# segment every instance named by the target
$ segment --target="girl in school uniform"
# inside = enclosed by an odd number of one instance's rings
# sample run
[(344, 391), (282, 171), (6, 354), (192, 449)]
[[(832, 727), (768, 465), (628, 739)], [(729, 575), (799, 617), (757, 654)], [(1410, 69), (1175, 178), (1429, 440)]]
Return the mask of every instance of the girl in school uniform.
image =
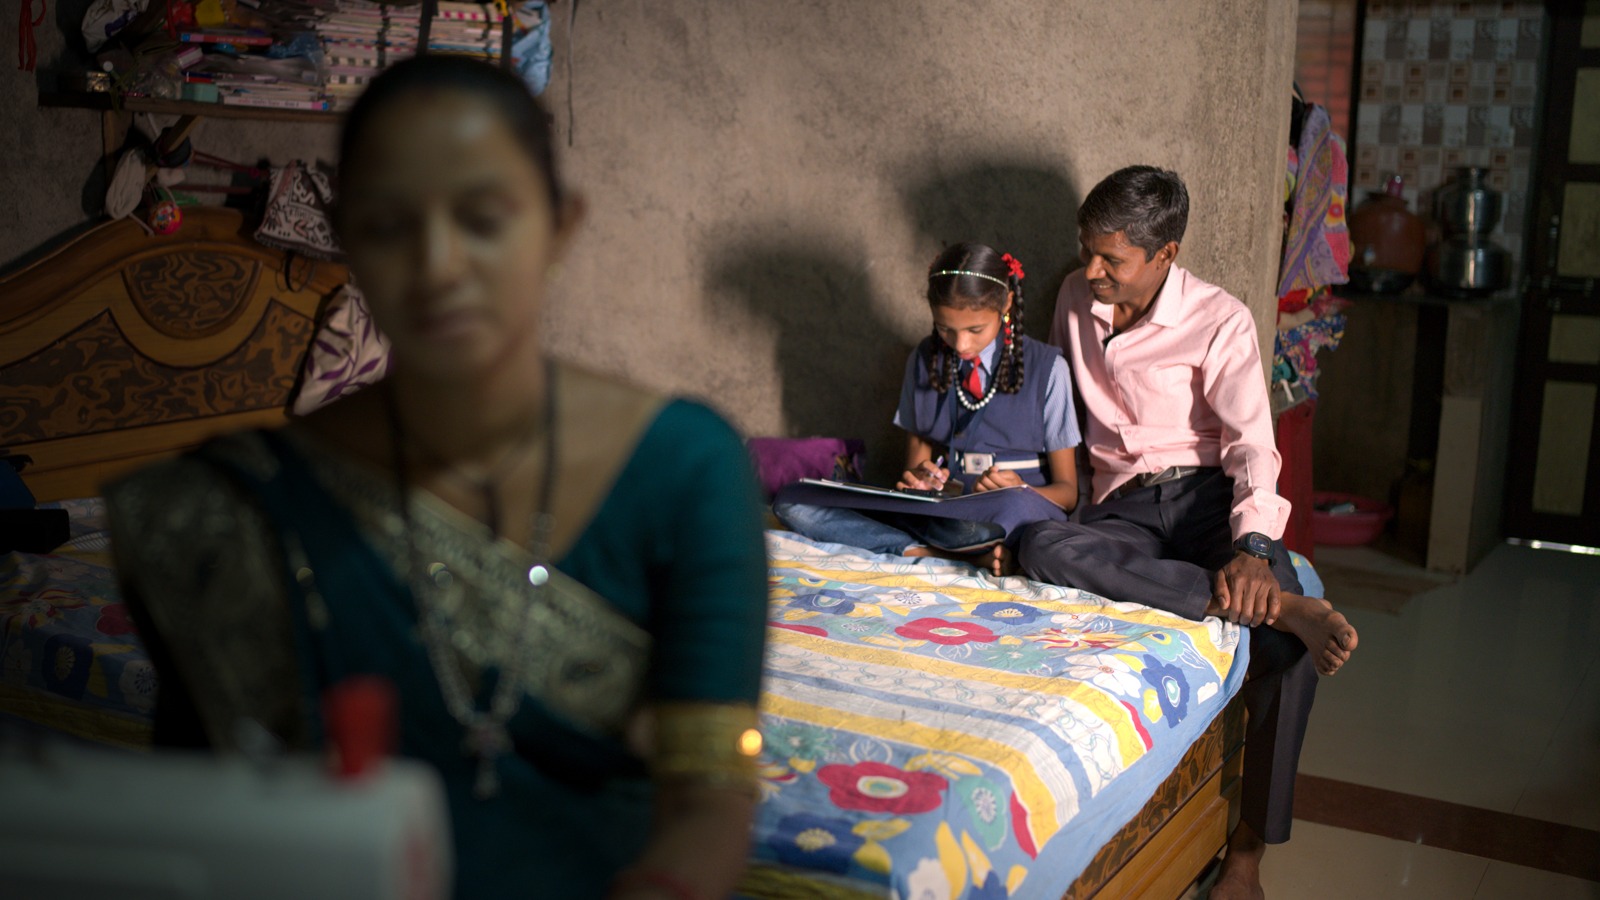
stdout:
[(787, 527), (815, 540), (852, 545), (877, 553), (913, 556), (974, 557), (999, 573), (1004, 538), (1022, 525), (1045, 518), (1065, 519), (1078, 501), (1075, 447), (1081, 443), (1073, 402), (1069, 368), (1059, 349), (1024, 336), (1023, 269), (1017, 260), (980, 243), (960, 243), (945, 250), (930, 265), (927, 292), (934, 328), (908, 358), (895, 424), (907, 432), (906, 465), (897, 487), (903, 490), (980, 493), (1025, 485), (1028, 489), (994, 494), (992, 501), (973, 498), (954, 504), (853, 494), (810, 485), (791, 485), (778, 493), (773, 511)]

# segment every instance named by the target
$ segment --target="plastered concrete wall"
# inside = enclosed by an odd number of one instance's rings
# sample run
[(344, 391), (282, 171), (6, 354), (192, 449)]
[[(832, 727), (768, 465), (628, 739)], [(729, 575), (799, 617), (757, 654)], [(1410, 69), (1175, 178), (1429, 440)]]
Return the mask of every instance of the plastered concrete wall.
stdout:
[(1059, 283), (1076, 263), (1075, 213), (1080, 199), (1103, 175), (1132, 162), (1175, 168), (1189, 183), (1194, 211), (1179, 262), (1252, 304), (1265, 342), (1273, 323), (1296, 4), (1279, 0), (1133, 0), (1105, 3), (810, 0), (806, 2), (705, 3), (688, 0), (586, 0), (576, 8), (557, 6), (557, 73), (547, 97), (563, 137), (568, 178), (588, 198), (588, 218), (547, 319), (555, 352), (656, 386), (706, 397), (750, 434), (865, 436), (878, 473), (896, 470), (904, 441), (889, 424), (906, 355), (931, 326), (923, 294), (926, 265), (944, 244), (971, 238), (1018, 255), (1027, 268), (1028, 332), (1045, 335)]
[[(1146, 163), (1175, 168), (1189, 183), (1194, 211), (1179, 262), (1233, 291), (1256, 309), (1265, 345), (1272, 323), (1296, 4), (1290, 0), (1126, 0), (1116, 3), (780, 0), (564, 0), (556, 6), (556, 72), (546, 99), (557, 118), (569, 180), (587, 196), (589, 213), (548, 315), (550, 344), (559, 355), (661, 388), (705, 397), (751, 434), (864, 436), (880, 473), (896, 468), (903, 440), (889, 423), (906, 354), (929, 327), (922, 283), (928, 261), (948, 242), (979, 239), (1016, 254), (1027, 267), (1028, 332), (1043, 337), (1061, 279), (1076, 263), (1075, 211), (1082, 195), (1122, 164)], [(0, 193), (19, 214), (0, 217), (0, 266), (12, 266), (98, 213), (105, 185), (98, 179), (99, 116), (85, 111), (36, 109), (34, 77), (6, 65), (0, 75)], [(241, 161), (331, 157), (333, 127), (215, 120), (196, 137), (201, 149)], [(43, 64), (58, 58), (86, 0), (60, 0), (38, 37)], [(16, 16), (0, 16), (0, 47), (15, 47)]]

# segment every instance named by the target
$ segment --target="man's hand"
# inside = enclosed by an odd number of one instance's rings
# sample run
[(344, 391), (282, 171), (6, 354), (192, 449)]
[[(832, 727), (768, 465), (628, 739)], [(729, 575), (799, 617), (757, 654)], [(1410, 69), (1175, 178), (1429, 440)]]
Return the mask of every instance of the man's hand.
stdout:
[(1252, 626), (1271, 624), (1277, 619), (1280, 611), (1280, 588), (1267, 561), (1241, 551), (1225, 567), (1215, 573), (1213, 581), (1214, 596), (1222, 611), (1222, 616), (1232, 622)]
[(1014, 470), (989, 467), (974, 485), (974, 493), (1021, 485), (1025, 483)]

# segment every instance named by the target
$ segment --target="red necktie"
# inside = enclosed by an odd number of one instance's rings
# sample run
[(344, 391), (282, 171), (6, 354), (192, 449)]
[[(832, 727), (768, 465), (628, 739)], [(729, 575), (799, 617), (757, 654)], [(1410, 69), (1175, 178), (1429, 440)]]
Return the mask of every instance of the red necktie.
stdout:
[(982, 388), (982, 382), (978, 364), (974, 360), (965, 363), (968, 369), (963, 385), (967, 392), (975, 398), (983, 397)]

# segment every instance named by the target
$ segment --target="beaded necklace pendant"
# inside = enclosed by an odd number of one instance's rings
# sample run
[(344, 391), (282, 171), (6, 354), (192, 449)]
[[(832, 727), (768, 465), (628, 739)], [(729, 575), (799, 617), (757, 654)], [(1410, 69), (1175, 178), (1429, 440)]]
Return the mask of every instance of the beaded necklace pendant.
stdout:
[[(450, 714), (464, 729), (463, 751), (478, 763), (473, 792), (478, 799), (489, 799), (499, 793), (498, 758), (514, 748), (507, 724), (521, 705), (523, 663), (527, 654), (515, 646), (504, 670), (500, 672), (486, 710), (478, 707), (465, 673), (451, 650), (450, 622), (434, 592), (448, 587), (448, 570), (440, 563), (425, 567), (415, 539), (406, 464), (405, 437), (392, 391), (389, 400), (398, 494), (407, 547), (408, 575), (424, 647)], [(545, 466), (533, 522), (531, 547), (535, 562), (527, 571), (527, 602), (523, 610), (534, 610), (551, 576), (547, 564), (554, 521), (551, 512), (557, 464), (557, 434), (555, 368), (546, 366)], [(493, 531), (498, 532), (499, 504), (491, 482), (484, 491)], [(525, 620), (516, 633), (526, 635), (529, 624)]]

